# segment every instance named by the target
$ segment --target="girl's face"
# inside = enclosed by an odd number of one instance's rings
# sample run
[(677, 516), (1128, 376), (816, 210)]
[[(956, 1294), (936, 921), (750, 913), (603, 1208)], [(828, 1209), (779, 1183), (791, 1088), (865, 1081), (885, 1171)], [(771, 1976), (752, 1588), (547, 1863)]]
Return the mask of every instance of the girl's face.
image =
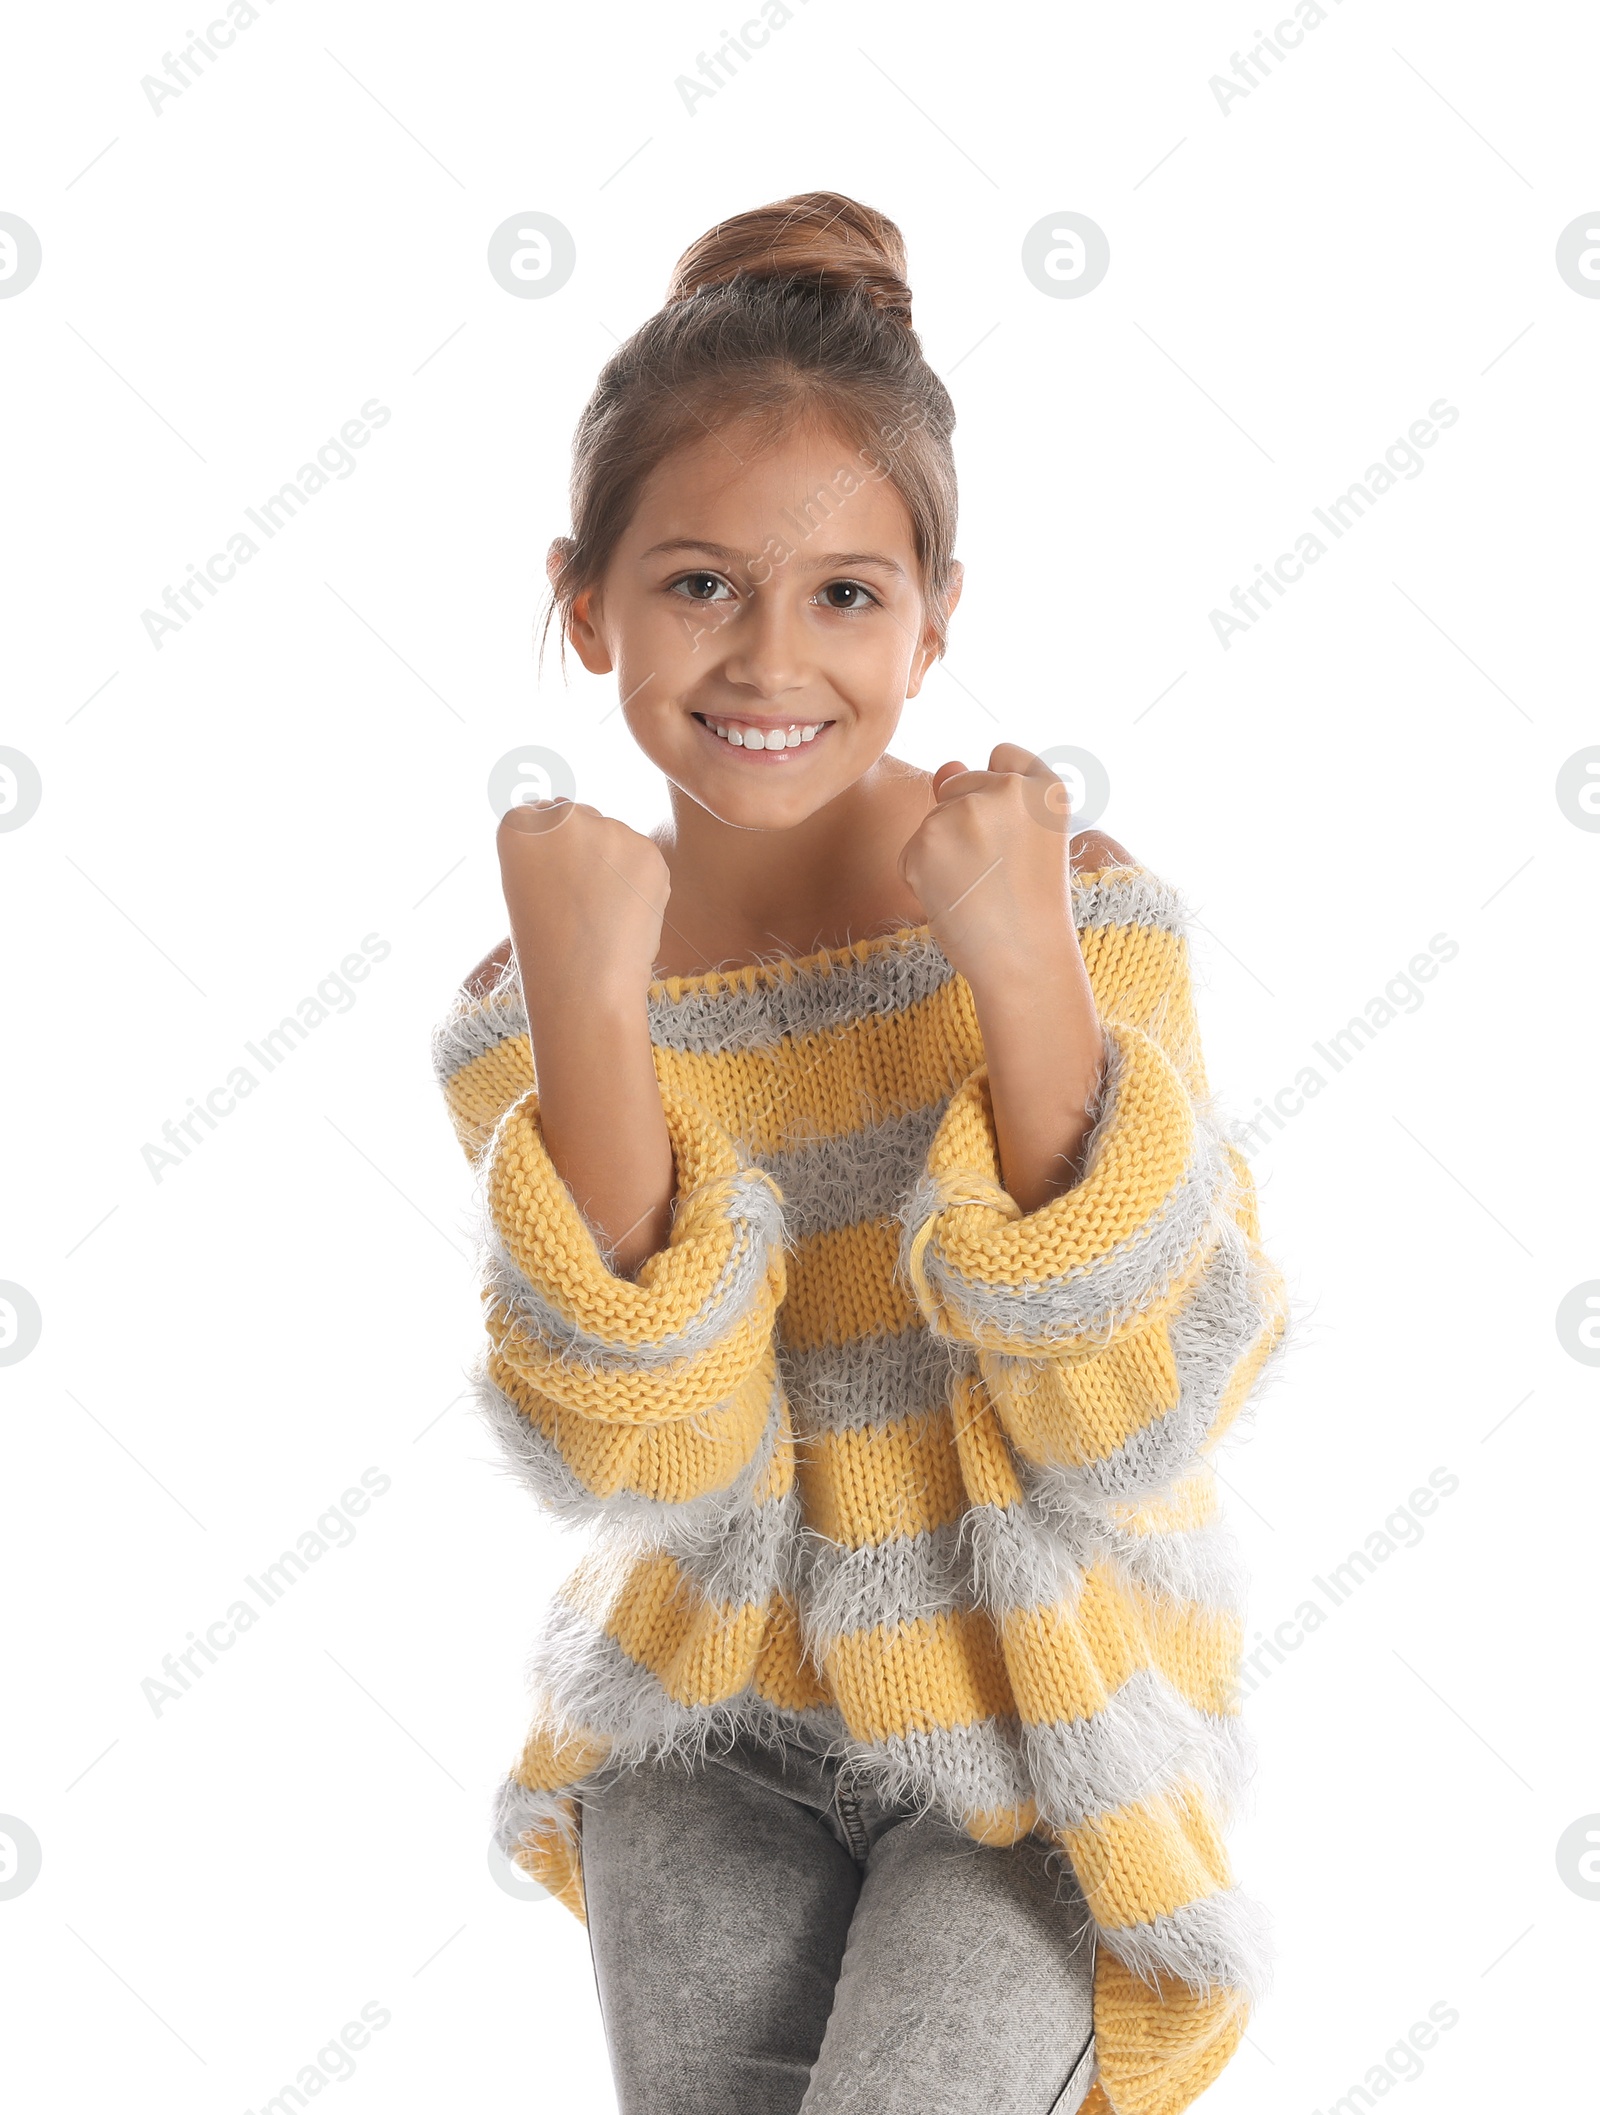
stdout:
[[(735, 424), (673, 453), (651, 476), (598, 588), (577, 597), (569, 636), (591, 673), (616, 672), (627, 725), (641, 748), (671, 782), (718, 818), (735, 827), (783, 830), (816, 812), (877, 764), (938, 649), (924, 606), (908, 511), (890, 479), (830, 430), (813, 425), (758, 453)], [(949, 607), (961, 590), (959, 565)]]

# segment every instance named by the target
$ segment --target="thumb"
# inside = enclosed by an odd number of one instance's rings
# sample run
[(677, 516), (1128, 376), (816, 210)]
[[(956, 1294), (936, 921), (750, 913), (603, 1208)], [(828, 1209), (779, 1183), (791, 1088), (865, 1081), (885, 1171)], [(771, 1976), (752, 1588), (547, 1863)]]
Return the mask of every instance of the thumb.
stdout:
[(965, 774), (968, 768), (962, 760), (945, 761), (935, 772), (932, 779), (932, 791), (937, 802), (944, 785), (955, 777)]

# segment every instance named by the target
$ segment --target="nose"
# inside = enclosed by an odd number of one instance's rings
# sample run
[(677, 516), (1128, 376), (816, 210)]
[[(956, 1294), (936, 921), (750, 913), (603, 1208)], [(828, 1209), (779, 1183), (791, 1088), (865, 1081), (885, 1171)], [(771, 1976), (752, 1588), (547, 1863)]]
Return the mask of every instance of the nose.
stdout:
[(722, 633), (728, 648), (721, 670), (728, 682), (751, 692), (762, 702), (776, 702), (807, 687), (809, 662), (802, 616), (787, 606), (781, 583), (777, 582), (755, 594)]

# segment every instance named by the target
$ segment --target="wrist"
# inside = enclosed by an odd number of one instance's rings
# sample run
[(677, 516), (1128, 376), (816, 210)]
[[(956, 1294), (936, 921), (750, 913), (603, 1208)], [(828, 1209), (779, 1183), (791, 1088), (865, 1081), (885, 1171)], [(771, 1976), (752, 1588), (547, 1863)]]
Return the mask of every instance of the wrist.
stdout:
[(567, 980), (541, 979), (526, 997), (530, 1039), (537, 1064), (541, 1052), (581, 1055), (583, 1062), (597, 1065), (597, 1080), (614, 1072), (619, 1058), (650, 1051), (648, 988), (621, 976), (587, 974)]
[(1077, 948), (1029, 946), (985, 947), (981, 959), (965, 974), (979, 1013), (994, 1019), (1024, 1019), (1044, 1010), (1054, 1013), (1064, 1005), (1092, 998), (1092, 988)]

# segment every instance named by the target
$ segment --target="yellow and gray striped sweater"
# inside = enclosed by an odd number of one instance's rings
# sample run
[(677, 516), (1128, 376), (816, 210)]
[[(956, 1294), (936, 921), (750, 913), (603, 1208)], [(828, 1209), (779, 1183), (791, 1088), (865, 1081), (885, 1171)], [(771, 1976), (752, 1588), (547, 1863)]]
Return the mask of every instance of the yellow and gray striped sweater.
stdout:
[(1025, 1215), (1003, 1189), (974, 997), (923, 925), (842, 947), (652, 984), (649, 1032), (678, 1175), (671, 1241), (629, 1281), (615, 1275), (546, 1151), (515, 961), (478, 997), (463, 990), (434, 1033), (434, 1058), (457, 1135), (474, 1166), (487, 1339), (472, 1376), (477, 1397), (515, 1467), (556, 1517), (594, 1530), (534, 1646), (534, 1724), (497, 1807), (508, 1855), (584, 1916), (576, 1788), (606, 1760), (702, 1750), (713, 1730), (799, 1721), (870, 1772), (883, 1790), (932, 1804), (986, 1845), (1035, 1834), (1065, 1849), (1095, 1921), (1096, 2079), (1088, 2115), (1176, 2115), (1223, 2069), (1268, 1978), (1272, 1949), (1264, 1912), (1233, 1885), (1223, 1836), (1254, 1758), (1237, 1706), (1244, 1588), (1210, 1459), (1288, 1338), (1286, 1283), (1261, 1248), (1253, 1182), (1207, 1087), (1190, 985), (1186, 909), (1173, 887), (1140, 865), (1074, 874), (1075, 921), (1105, 1034), (1107, 1080), (1075, 1188)]

